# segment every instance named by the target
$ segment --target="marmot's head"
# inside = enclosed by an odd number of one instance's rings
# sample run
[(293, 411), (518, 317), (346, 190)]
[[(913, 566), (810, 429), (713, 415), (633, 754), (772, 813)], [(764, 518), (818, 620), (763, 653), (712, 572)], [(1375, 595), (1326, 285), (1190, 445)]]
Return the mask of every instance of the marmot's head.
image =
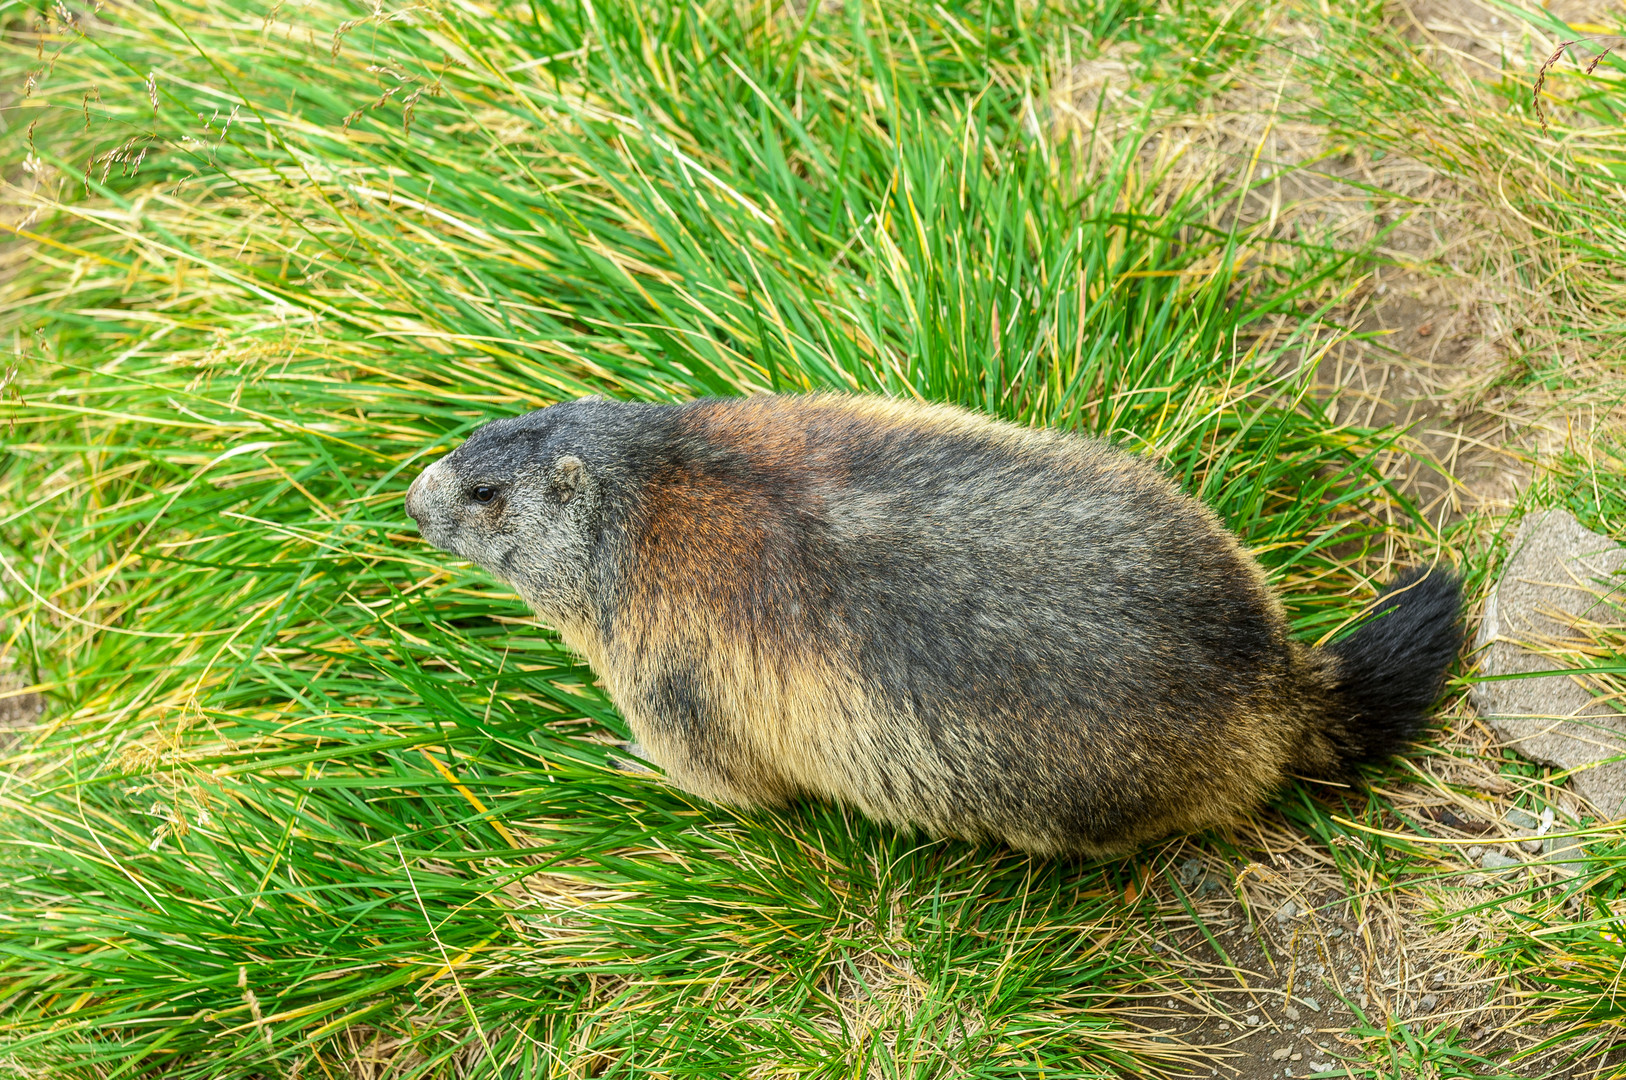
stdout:
[(458, 449), (433, 463), (416, 478), (407, 493), (406, 508), (426, 540), (440, 549), (468, 559), (515, 588), (540, 615), (571, 616), (582, 609), (591, 544), (602, 495), (586, 412), (595, 407), (586, 400), (553, 406), (523, 416), (495, 421), (478, 428)]

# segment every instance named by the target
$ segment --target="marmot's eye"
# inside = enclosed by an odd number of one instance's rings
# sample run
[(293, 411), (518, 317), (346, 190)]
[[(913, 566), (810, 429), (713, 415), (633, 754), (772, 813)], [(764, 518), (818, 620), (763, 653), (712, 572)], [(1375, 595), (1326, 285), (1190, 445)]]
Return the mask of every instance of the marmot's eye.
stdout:
[(496, 497), (497, 493), (496, 488), (489, 486), (481, 485), (472, 489), (469, 496), (475, 501), (481, 503), (489, 503)]

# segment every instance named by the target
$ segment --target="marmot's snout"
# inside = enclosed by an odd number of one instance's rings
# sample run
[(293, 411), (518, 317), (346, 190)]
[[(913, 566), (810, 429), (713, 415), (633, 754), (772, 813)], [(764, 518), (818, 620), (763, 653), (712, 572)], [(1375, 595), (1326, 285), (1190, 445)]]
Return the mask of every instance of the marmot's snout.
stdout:
[(431, 464), (412, 482), (406, 495), (405, 510), (417, 525), (421, 535), (438, 547), (445, 547), (441, 535), (444, 530), (438, 527), (444, 514), (438, 512), (443, 495), (451, 480), (450, 471), (442, 459)]

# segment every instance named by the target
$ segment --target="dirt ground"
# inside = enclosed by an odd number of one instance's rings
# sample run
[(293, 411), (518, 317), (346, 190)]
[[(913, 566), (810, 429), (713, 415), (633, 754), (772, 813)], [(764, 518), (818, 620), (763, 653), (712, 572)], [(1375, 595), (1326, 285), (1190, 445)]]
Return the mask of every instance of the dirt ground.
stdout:
[(5, 732), (34, 723), (42, 712), (42, 700), (38, 694), (28, 691), (28, 681), (19, 673), (0, 666), (0, 747), (4, 747), (7, 737)]
[[(1467, 858), (1443, 861), (1433, 887), (1382, 891), (1342, 879), (1326, 858), (1285, 827), (1266, 822), (1248, 858), (1231, 862), (1191, 846), (1166, 864), (1174, 879), (1151, 885), (1165, 912), (1184, 909), (1174, 887), (1180, 885), (1191, 912), (1171, 918), (1146, 948), (1181, 974), (1184, 984), (1168, 997), (1143, 1001), (1125, 1016), (1148, 1032), (1199, 1052), (1193, 1063), (1170, 1070), (1173, 1076), (1275, 1080), (1356, 1069), (1368, 1058), (1367, 1043), (1393, 1021), (1405, 1022), (1425, 1042), (1432, 1033), (1460, 1029), (1457, 1046), (1500, 1065), (1544, 1036), (1473, 947), (1510, 920), (1497, 903), (1534, 884), (1562, 885), (1564, 875), (1533, 860), (1499, 874), (1481, 873)], [(1456, 807), (1441, 799), (1425, 802), (1421, 787), (1391, 795), (1415, 797), (1407, 811), (1457, 822), (1439, 829), (1439, 836), (1484, 838), (1486, 850), (1513, 850), (1500, 823), (1455, 818)], [(1626, 1066), (1626, 1051), (1618, 1049), (1577, 1072), (1552, 1072), (1561, 1050), (1525, 1059), (1504, 1068), (1517, 1075), (1613, 1076)], [(1481, 905), (1488, 910), (1464, 917), (1453, 913)], [(1407, 1068), (1397, 1075), (1427, 1075), (1421, 1069)]]

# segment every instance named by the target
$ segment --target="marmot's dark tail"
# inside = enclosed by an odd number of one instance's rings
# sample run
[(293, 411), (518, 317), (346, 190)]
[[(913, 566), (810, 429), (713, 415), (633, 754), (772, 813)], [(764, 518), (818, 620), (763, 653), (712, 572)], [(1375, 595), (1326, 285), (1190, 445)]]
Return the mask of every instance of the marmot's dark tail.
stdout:
[(1460, 582), (1454, 573), (1443, 567), (1412, 566), (1384, 589), (1353, 633), (1322, 649), (1324, 688), (1330, 692), (1323, 732), (1337, 761), (1328, 772), (1347, 773), (1357, 765), (1385, 760), (1414, 738), (1428, 725), (1428, 711), (1441, 695), (1447, 669), (1458, 653), (1462, 642)]

